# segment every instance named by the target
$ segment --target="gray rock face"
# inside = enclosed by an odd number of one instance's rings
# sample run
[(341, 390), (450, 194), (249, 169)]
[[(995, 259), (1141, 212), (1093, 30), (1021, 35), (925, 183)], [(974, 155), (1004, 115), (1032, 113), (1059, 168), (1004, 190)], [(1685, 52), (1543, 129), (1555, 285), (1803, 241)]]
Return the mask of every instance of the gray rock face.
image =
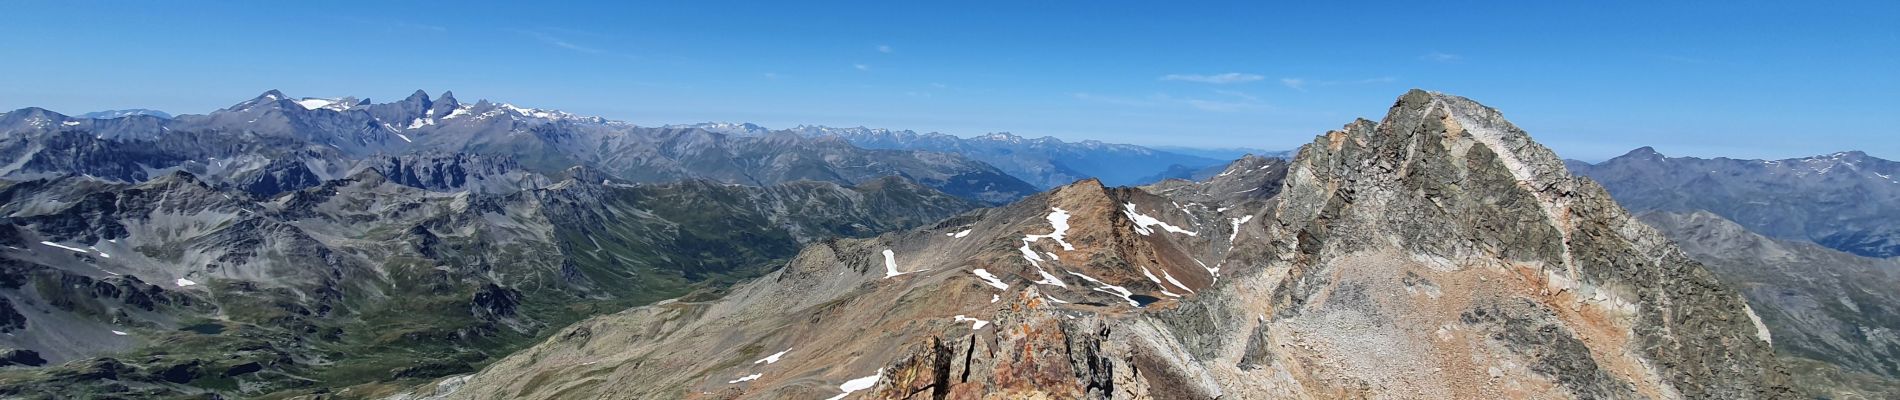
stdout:
[(1856, 151), (1804, 158), (1777, 160), (1745, 160), (1721, 158), (1666, 157), (1646, 147), (1599, 164), (1571, 163), (1575, 172), (1603, 183), (1624, 206), (1637, 211), (1663, 211), (1677, 213), (1707, 211), (1773, 238), (1815, 242), (1831, 248), (1870, 257), (1900, 257), (1900, 200), (1900, 163), (1872, 157)]
[[(1305, 145), (1290, 163), (1264, 163), (1206, 182), (1112, 189), (1087, 181), (906, 232), (810, 245), (780, 270), (734, 288), (719, 300), (681, 299), (587, 320), (477, 373), (416, 392), (427, 398), (704, 397), (737, 398), (818, 398), (853, 395), (881, 398), (1793, 398), (1788, 378), (1740, 295), (1616, 205), (1600, 187), (1569, 175), (1560, 160), (1490, 109), (1456, 96), (1415, 91), (1402, 97), (1382, 122), (1357, 121)], [(1249, 182), (1275, 188), (1260, 197), (1231, 193)]]
[[(1900, 395), (1900, 371), (1893, 361), (1900, 358), (1900, 338), (1892, 333), (1900, 330), (1900, 293), (1889, 289), (1900, 286), (1900, 259), (1863, 257), (1805, 242), (1767, 238), (1707, 211), (1688, 213), (1648, 212), (1640, 218), (1668, 236), (1725, 281), (1741, 289), (1764, 324), (1772, 333), (1772, 342), (1781, 355), (1794, 359), (1797, 386), (1815, 398), (1883, 398)], [(1863, 375), (1854, 379), (1833, 378), (1831, 374)], [(1862, 384), (1857, 381), (1881, 381), (1885, 383)]]

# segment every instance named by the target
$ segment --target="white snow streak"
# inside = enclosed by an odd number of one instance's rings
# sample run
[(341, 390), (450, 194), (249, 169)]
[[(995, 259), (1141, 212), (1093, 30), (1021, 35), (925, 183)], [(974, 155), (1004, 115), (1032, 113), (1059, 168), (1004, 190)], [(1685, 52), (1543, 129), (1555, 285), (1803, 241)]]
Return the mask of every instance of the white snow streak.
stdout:
[(124, 336), (128, 335), (128, 333), (121, 331), (114, 330), (110, 331), (115, 335)]
[(782, 356), (788, 353), (792, 349), (788, 348), (788, 349), (771, 355), (759, 360), (755, 361), (754, 365), (762, 363), (767, 365), (774, 363), (779, 360)]
[(975, 269), (973, 272), (987, 284), (1000, 290), (1008, 290), (1008, 285), (986, 270), (984, 269)]
[(1146, 267), (1142, 265), (1141, 269), (1145, 276), (1161, 288), (1161, 293), (1167, 296), (1179, 298), (1180, 294), (1173, 293), (1167, 289), (1166, 285)]
[(953, 233), (946, 233), (946, 236), (957, 238), (961, 238), (965, 237), (971, 233), (971, 229), (966, 229), (961, 231)]
[(41, 244), (80, 253), (88, 253), (87, 250), (74, 247), (67, 246), (60, 244), (48, 241), (42, 241)]
[(1173, 277), (1171, 275), (1168, 271), (1164, 269), (1163, 273), (1163, 277), (1170, 283), (1190, 293), (1194, 292), (1192, 289), (1187, 287)]
[(728, 382), (729, 384), (733, 384), (755, 380), (761, 377), (763, 374), (756, 373), (751, 375), (745, 376)]
[(178, 286), (183, 287), (197, 285), (197, 283), (191, 280), (183, 278), (177, 278), (174, 283)]
[(1159, 226), (1169, 232), (1180, 233), (1192, 236), (1198, 236), (1196, 232), (1187, 230), (1168, 224), (1157, 219), (1137, 212), (1134, 203), (1124, 203), (1125, 209), (1123, 213), (1136, 224), (1136, 232), (1142, 235), (1149, 235), (1152, 231), (1151, 226)]
[(1123, 298), (1133, 306), (1140, 307), (1140, 303), (1132, 299), (1132, 292), (1123, 287), (1108, 284), (1104, 282), (1089, 276), (1071, 271), (1069, 271), (1070, 274), (1075, 275), (1083, 279), (1102, 286), (1092, 289), (1094, 290), (1117, 295)]

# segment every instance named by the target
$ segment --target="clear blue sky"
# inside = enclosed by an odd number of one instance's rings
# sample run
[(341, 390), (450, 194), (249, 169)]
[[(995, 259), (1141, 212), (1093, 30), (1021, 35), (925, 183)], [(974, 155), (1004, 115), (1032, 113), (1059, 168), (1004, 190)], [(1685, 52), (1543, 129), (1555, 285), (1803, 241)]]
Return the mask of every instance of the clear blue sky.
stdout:
[(1376, 119), (1403, 90), (1415, 87), (1464, 95), (1493, 106), (1567, 157), (1600, 160), (1646, 144), (1672, 155), (1789, 157), (1858, 149), (1892, 160), (1900, 156), (1900, 2), (1632, 2), (1413, 2), (1349, 6), (1252, 1), (1239, 3), (1119, 2), (670, 2), (666, 4), (479, 2), (6, 2), (0, 38), (0, 108), (39, 106), (68, 113), (143, 106), (175, 113), (205, 113), (276, 87), (293, 96), (359, 96), (389, 102), (416, 90), (454, 90), (463, 101), (485, 98), (648, 124), (746, 120), (772, 127), (815, 124), (932, 130), (966, 136), (995, 131), (1142, 144), (1290, 148), (1361, 116)]

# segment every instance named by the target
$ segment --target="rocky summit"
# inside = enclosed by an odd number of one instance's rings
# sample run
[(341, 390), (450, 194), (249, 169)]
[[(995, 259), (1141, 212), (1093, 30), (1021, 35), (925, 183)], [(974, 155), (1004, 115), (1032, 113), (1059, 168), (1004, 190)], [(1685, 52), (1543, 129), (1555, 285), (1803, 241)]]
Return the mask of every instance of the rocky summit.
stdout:
[(1166, 399), (1355, 398), (1794, 398), (1789, 375), (1771, 348), (1771, 335), (1740, 294), (1614, 202), (1600, 185), (1570, 175), (1562, 161), (1492, 109), (1461, 97), (1414, 90), (1397, 100), (1382, 121), (1359, 120), (1315, 138), (1288, 161), (1257, 160), (1235, 164), (1207, 182), (1172, 181), (1141, 188), (1110, 188), (1086, 179), (1001, 207), (971, 211), (936, 223), (870, 238), (825, 240), (807, 246), (776, 271), (737, 286), (720, 298), (679, 298), (582, 321), (477, 372), (432, 382), (392, 398), (706, 398), (815, 399), (870, 398), (1151, 398)]

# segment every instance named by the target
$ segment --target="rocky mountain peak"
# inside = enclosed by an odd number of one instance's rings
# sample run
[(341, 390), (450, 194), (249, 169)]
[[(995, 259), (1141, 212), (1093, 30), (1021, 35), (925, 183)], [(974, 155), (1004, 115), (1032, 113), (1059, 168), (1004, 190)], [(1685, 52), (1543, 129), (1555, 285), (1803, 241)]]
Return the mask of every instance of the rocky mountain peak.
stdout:
[(290, 98), (277, 89), (270, 89), (251, 99), (233, 105), (222, 110), (225, 111), (242, 111), (275, 104), (281, 101), (290, 100)]

